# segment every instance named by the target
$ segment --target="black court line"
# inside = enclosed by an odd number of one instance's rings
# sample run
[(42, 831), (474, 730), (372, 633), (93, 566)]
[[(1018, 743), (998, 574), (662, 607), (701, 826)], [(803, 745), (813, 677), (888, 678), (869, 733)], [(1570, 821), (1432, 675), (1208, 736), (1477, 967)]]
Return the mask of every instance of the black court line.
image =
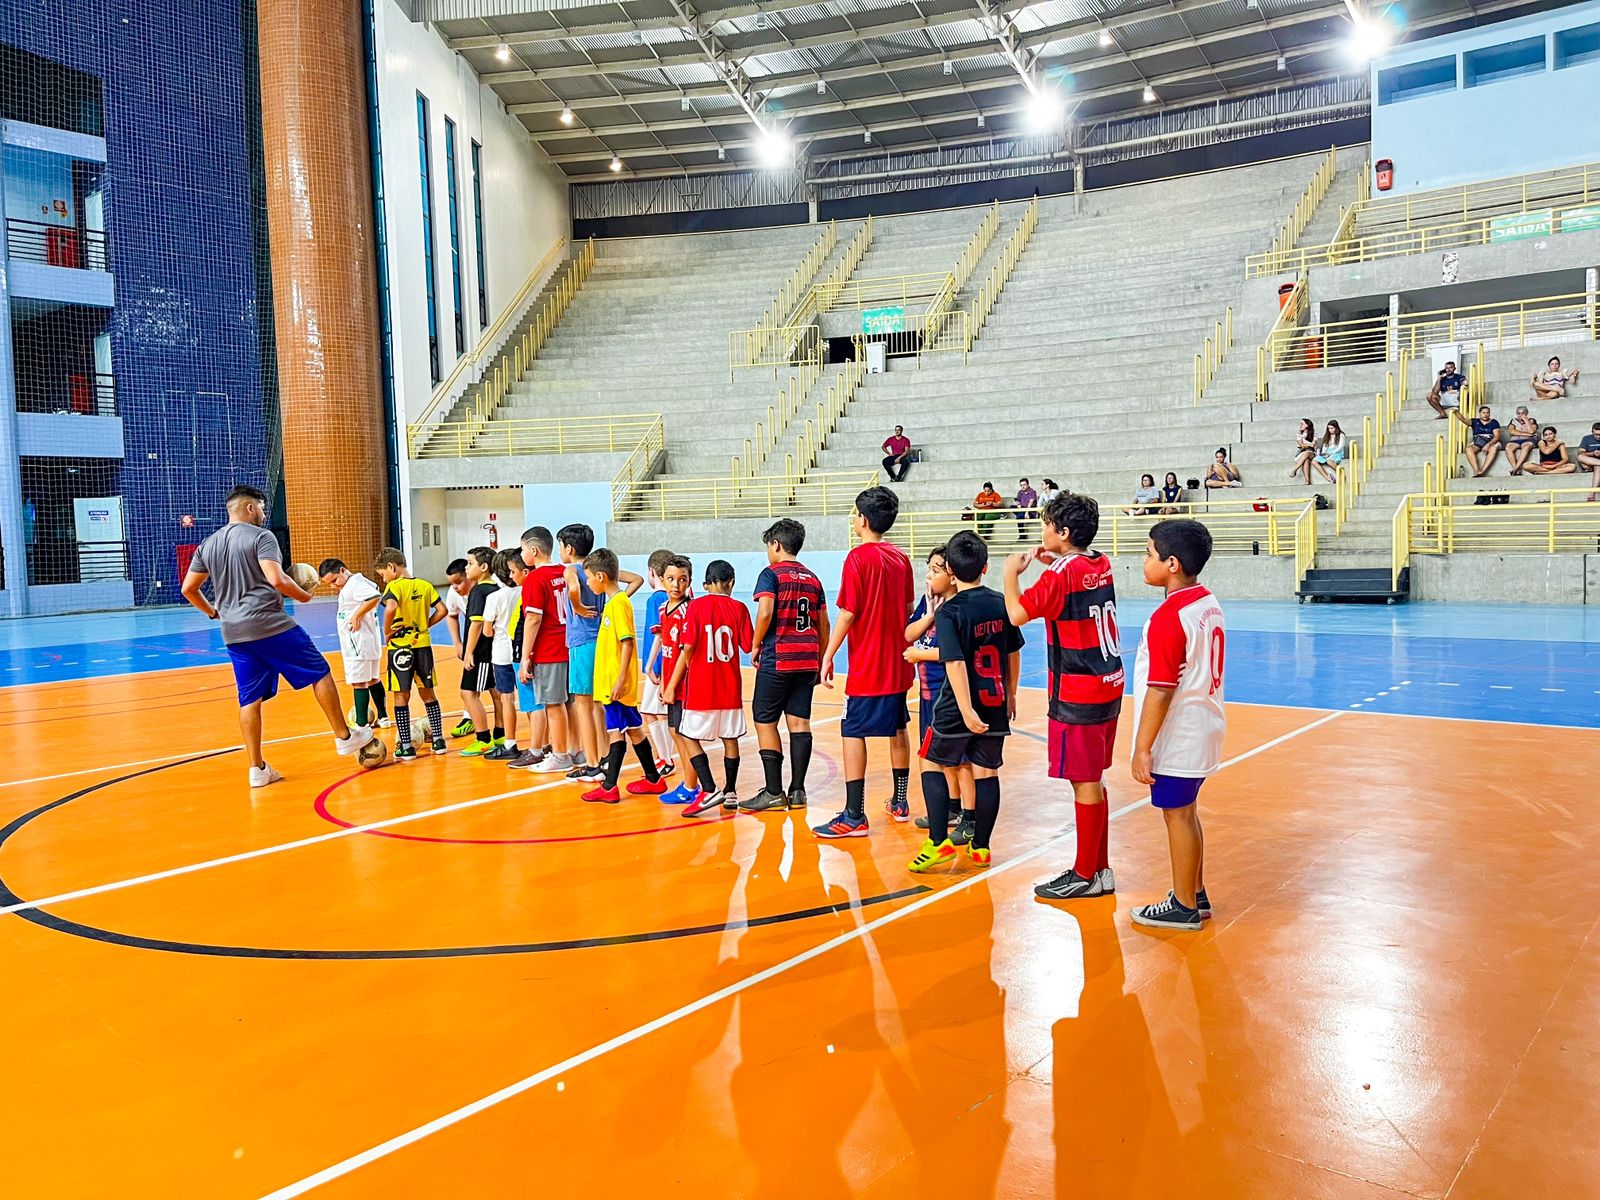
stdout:
[[(781, 924), (865, 908), (926, 893), (932, 889), (921, 885), (875, 896), (743, 920), (598, 937), (537, 942), (422, 948), (356, 949), (305, 949), (219, 945), (148, 937), (109, 930), (71, 920), (40, 909), (24, 909), (11, 914), (53, 931), (118, 946), (211, 957), (312, 961), (393, 960), (453, 958), (542, 953), (672, 940)], [(35, 819), (95, 792), (123, 782), (225, 754), (240, 752), (236, 748), (215, 751), (136, 771), (86, 787), (31, 810), (0, 829), (0, 848)], [(29, 903), (0, 878), (0, 907)]]

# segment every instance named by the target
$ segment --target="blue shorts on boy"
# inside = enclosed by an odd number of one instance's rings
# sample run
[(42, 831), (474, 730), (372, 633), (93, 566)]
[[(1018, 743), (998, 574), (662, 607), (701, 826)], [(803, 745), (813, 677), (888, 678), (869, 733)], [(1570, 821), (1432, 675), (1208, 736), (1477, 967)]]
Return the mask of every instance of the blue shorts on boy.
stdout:
[(1205, 781), (1204, 777), (1167, 776), (1154, 774), (1150, 798), (1153, 806), (1164, 809), (1181, 809), (1195, 803), (1200, 789)]
[(909, 707), (904, 693), (875, 696), (848, 696), (841, 728), (841, 735), (848, 738), (871, 738), (892, 737), (905, 730), (909, 722)]
[(571, 696), (593, 696), (593, 688), (595, 653), (595, 643), (591, 641), (583, 644), (569, 646), (568, 671), (568, 691)]
[(514, 667), (504, 664), (494, 664), (493, 671), (493, 691), (505, 695), (511, 695), (517, 688), (516, 671)]
[(604, 707), (605, 728), (609, 732), (619, 732), (641, 727), (643, 721), (636, 706), (618, 703), (606, 703)]
[(234, 672), (239, 703), (243, 707), (276, 696), (280, 676), (296, 690), (314, 685), (331, 672), (326, 661), (304, 629), (296, 625), (277, 633), (257, 640), (230, 644), (226, 647)]

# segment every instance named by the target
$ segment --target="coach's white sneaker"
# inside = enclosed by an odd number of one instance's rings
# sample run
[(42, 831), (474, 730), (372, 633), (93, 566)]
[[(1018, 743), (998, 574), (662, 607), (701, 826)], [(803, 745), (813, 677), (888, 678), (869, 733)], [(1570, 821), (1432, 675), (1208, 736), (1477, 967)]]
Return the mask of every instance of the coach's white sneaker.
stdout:
[(370, 726), (351, 726), (349, 735), (344, 738), (335, 738), (336, 752), (343, 757), (355, 754), (376, 736)]
[(282, 781), (284, 777), (268, 764), (264, 764), (260, 767), (249, 767), (250, 788), (260, 788)]

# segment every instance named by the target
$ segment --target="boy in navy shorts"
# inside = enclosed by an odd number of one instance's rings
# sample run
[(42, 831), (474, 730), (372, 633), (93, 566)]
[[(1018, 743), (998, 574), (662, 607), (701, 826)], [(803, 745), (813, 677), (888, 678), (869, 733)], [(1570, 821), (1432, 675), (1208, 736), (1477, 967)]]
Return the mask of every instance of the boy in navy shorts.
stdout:
[(929, 835), (908, 869), (920, 873), (954, 861), (958, 852), (948, 836), (949, 798), (965, 776), (971, 776), (976, 800), (975, 827), (967, 848), (973, 864), (987, 867), (991, 861), (990, 839), (998, 817), (1000, 794), (998, 775), (1015, 700), (1022, 635), (1009, 618), (1003, 598), (981, 583), (988, 566), (988, 547), (974, 532), (962, 531), (953, 536), (945, 547), (945, 560), (955, 581), (955, 594), (940, 606), (935, 617), (939, 657), (947, 672), (920, 750), (923, 759), (942, 768), (942, 775), (925, 777)]
[[(1113, 894), (1115, 885), (1108, 859), (1108, 812), (1102, 780), (1112, 758), (1124, 682), (1117, 622), (1112, 565), (1108, 558), (1090, 549), (1099, 527), (1098, 505), (1091, 497), (1062, 493), (1052, 498), (1041, 512), (1041, 548), (1011, 555), (1003, 568), (1006, 605), (1011, 621), (1020, 626), (1040, 617), (1046, 621), (1049, 673), (1048, 770), (1051, 778), (1068, 780), (1074, 791), (1078, 855), (1072, 868), (1034, 889), (1037, 897), (1056, 901)], [(1025, 593), (1020, 590), (1020, 575), (1033, 560), (1046, 564), (1046, 570)]]
[[(955, 593), (955, 581), (948, 568), (944, 544), (934, 548), (927, 557), (926, 592), (918, 601), (905, 632), (907, 647), (903, 657), (914, 666), (918, 680), (919, 710), (918, 747), (924, 743), (931, 728), (935, 703), (947, 674), (939, 659), (935, 618), (939, 607)], [(950, 841), (957, 847), (969, 844), (975, 821), (975, 801), (971, 773), (964, 773), (959, 782), (960, 820), (950, 832)], [(925, 806), (936, 776), (942, 778), (942, 769), (922, 758), (921, 782), (925, 812), (914, 820), (916, 827), (925, 831), (930, 827)]]

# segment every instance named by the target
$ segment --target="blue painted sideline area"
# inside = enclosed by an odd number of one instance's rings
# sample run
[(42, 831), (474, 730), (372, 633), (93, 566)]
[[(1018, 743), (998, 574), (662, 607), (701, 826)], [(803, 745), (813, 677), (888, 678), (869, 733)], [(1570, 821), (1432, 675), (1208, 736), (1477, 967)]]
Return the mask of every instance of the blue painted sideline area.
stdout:
[[(1396, 607), (1304, 606), (1282, 602), (1224, 601), (1230, 627), (1227, 696), (1235, 702), (1600, 728), (1600, 608), (1410, 604)], [(217, 628), (196, 613), (181, 609), (148, 609), (126, 612), (0, 621), (0, 688), (227, 663)], [(300, 606), (297, 614), (322, 649), (337, 650), (331, 601)], [(1125, 600), (1119, 611), (1129, 675), (1139, 630), (1154, 604), (1143, 597)], [(1044, 687), (1043, 630), (1035, 625), (1024, 653), (1023, 686)]]

